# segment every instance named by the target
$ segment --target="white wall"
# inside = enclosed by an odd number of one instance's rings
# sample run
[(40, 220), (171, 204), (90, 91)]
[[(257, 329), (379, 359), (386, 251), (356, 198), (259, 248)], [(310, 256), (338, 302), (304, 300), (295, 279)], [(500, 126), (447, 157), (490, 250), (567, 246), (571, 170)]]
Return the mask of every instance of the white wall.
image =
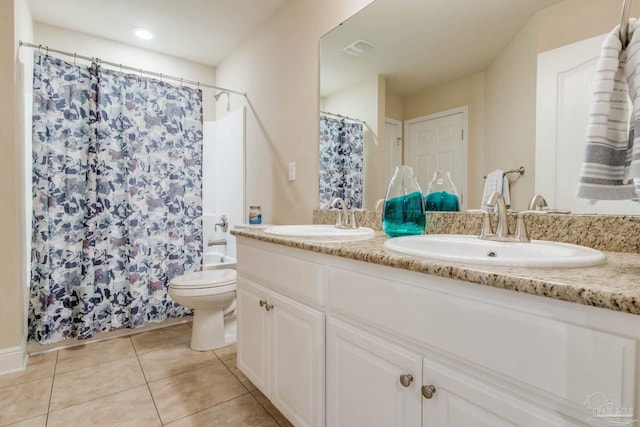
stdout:
[[(319, 37), (371, 2), (371, 0), (297, 0), (288, 2), (262, 27), (217, 68), (217, 85), (248, 92), (246, 165), (247, 204), (262, 205), (264, 223), (311, 223), (312, 210), (318, 207), (319, 53)], [(297, 179), (291, 183), (287, 179), (287, 164), (292, 161), (297, 162)], [(232, 106), (244, 105), (244, 101), (238, 97), (232, 97)]]
[(0, 1), (0, 94), (0, 150), (1, 154), (0, 159), (0, 197), (2, 209), (0, 209), (0, 235), (2, 239), (0, 250), (0, 324), (0, 373), (7, 372), (23, 368), (27, 360), (24, 353), (26, 338), (25, 307), (27, 279), (25, 267), (27, 263), (26, 240), (27, 218), (25, 212), (25, 196), (24, 161), (25, 153), (24, 138), (25, 130), (23, 93), (29, 87), (30, 81), (24, 79), (23, 68), (29, 66), (28, 60), (24, 64), (19, 58), (18, 40), (30, 41), (32, 37), (32, 20), (26, 1)]
[[(204, 243), (204, 251), (216, 252), (236, 258), (236, 250), (235, 237), (228, 232), (216, 231), (214, 225), (220, 221), (221, 215), (225, 215), (228, 220), (230, 230), (237, 224), (247, 223), (244, 195), (244, 148), (245, 108), (240, 108), (230, 113), (216, 122), (205, 122), (204, 126), (203, 167), (203, 211), (205, 215), (214, 214), (214, 219), (207, 218), (203, 221)], [(227, 248), (219, 246), (209, 247), (205, 244), (210, 240), (215, 240), (223, 238), (227, 240)]]
[(374, 209), (377, 199), (384, 197), (384, 191), (381, 197), (378, 190), (377, 169), (380, 156), (384, 156), (383, 142), (379, 137), (378, 108), (380, 104), (379, 97), (379, 79), (385, 80), (383, 76), (373, 76), (339, 92), (323, 98), (321, 102), (321, 110), (332, 113), (359, 119), (365, 122), (364, 127), (365, 131), (364, 136), (363, 193), (363, 208)]
[[(490, 171), (485, 169), (485, 75), (483, 71), (456, 80), (432, 87), (424, 91), (410, 95), (405, 97), (404, 110), (406, 120), (428, 115), (464, 106), (468, 106), (468, 129), (467, 142), (468, 148), (467, 187), (466, 206), (472, 208), (479, 208), (484, 184), (482, 177)], [(514, 166), (503, 165), (502, 169), (507, 169)]]
[[(109, 61), (168, 75), (215, 85), (216, 75), (215, 68), (205, 65), (171, 56), (162, 54), (117, 42), (41, 23), (35, 23), (34, 32), (34, 43), (40, 45), (91, 57), (96, 57)], [(214, 89), (203, 88), (203, 110), (204, 120), (216, 120), (215, 109)], [(61, 57), (68, 61), (73, 61), (73, 57)], [(171, 82), (176, 85), (180, 82)]]
[[(526, 166), (526, 174), (511, 186), (512, 208), (518, 210), (526, 209), (529, 200), (534, 193), (535, 173), (535, 143), (537, 54), (555, 48), (611, 31), (620, 22), (620, 8), (621, 2), (596, 0), (566, 0), (537, 13), (503, 51), (486, 71), (486, 140), (485, 170), (512, 168), (522, 165)], [(640, 12), (640, 2), (632, 2), (631, 16), (638, 16)]]

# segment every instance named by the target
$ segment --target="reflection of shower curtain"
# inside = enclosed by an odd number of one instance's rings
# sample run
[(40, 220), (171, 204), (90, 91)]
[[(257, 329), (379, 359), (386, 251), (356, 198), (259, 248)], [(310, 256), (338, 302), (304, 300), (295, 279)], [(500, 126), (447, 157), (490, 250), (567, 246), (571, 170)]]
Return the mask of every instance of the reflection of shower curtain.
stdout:
[(43, 344), (76, 337), (86, 339), (98, 332), (137, 327), (149, 322), (183, 315), (187, 310), (168, 299), (167, 284), (172, 277), (183, 272), (200, 270), (202, 261), (201, 184), (202, 123), (201, 91), (178, 87), (152, 79), (101, 69), (95, 62), (88, 69), (36, 52), (34, 72), (33, 145), (33, 214), (32, 279), (29, 315), (29, 337)]
[(349, 208), (362, 208), (363, 198), (363, 125), (359, 122), (351, 122), (320, 114), (320, 165), (319, 204), (320, 209), (327, 209), (331, 200), (335, 197), (343, 198)]

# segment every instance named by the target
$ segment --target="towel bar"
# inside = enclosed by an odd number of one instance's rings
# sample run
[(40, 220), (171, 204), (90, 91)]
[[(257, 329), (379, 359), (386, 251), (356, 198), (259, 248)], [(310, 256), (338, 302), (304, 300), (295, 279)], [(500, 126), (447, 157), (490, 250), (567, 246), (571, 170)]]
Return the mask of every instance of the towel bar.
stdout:
[[(512, 169), (504, 172), (505, 175), (510, 174), (516, 173), (520, 174), (520, 176), (524, 175), (525, 171), (525, 167), (523, 166), (520, 167), (516, 169)], [(484, 174), (483, 179), (485, 179), (488, 177), (485, 175)]]

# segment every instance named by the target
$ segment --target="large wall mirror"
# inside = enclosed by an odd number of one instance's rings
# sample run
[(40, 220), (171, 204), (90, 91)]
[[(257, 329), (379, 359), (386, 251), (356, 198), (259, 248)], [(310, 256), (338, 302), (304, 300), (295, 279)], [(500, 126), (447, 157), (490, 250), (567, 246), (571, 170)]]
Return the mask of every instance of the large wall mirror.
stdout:
[[(321, 38), (320, 53), (320, 111), (345, 123), (361, 124), (363, 131), (361, 146), (353, 156), (361, 155), (356, 172), (361, 175), (362, 208), (373, 209), (377, 200), (384, 197), (387, 184), (396, 165), (409, 164), (416, 168), (420, 185), (425, 189), (436, 160), (437, 168), (450, 170), (455, 184), (463, 194), (464, 209), (479, 208), (486, 174), (496, 169), (509, 170), (524, 166), (524, 175), (510, 174), (512, 208), (523, 211), (535, 192), (542, 192), (553, 208), (567, 208), (575, 212), (621, 213), (640, 214), (640, 204), (630, 201), (576, 205), (565, 196), (555, 196), (557, 183), (571, 181), (565, 171), (579, 168), (582, 159), (581, 144), (576, 153), (569, 152), (562, 137), (552, 143), (536, 143), (537, 128), (545, 117), (540, 113), (538, 59), (553, 57), (549, 52), (599, 36), (612, 30), (620, 21), (622, 0), (456, 0), (376, 0), (367, 7)], [(452, 138), (461, 140), (461, 154), (455, 156), (427, 153), (417, 157), (411, 142)], [(584, 100), (590, 96), (587, 72), (569, 81), (556, 96)], [(572, 102), (565, 102), (564, 110), (579, 111)], [(640, 2), (634, 2), (632, 16), (640, 14)], [(321, 177), (330, 161), (325, 157), (321, 164)], [(453, 125), (449, 119), (459, 114), (462, 118)], [(596, 58), (600, 51), (596, 43), (592, 59)], [(321, 119), (321, 141), (326, 128)], [(556, 74), (563, 78), (567, 65)], [(561, 51), (556, 57), (567, 56)]]

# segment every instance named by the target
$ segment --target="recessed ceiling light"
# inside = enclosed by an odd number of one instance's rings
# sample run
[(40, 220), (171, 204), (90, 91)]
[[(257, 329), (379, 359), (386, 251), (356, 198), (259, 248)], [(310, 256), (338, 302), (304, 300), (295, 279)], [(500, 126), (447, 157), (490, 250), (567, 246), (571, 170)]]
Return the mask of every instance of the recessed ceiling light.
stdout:
[(141, 27), (134, 27), (133, 26), (132, 31), (138, 38), (145, 40), (149, 40), (153, 38), (153, 33), (149, 30), (145, 28)]

